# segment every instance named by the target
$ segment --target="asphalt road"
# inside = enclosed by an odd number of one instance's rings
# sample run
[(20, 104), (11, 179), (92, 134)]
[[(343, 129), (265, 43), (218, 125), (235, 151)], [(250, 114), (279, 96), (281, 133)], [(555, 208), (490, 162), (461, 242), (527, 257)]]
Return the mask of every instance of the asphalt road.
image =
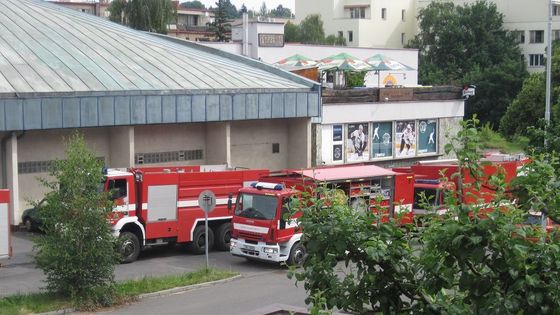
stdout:
[[(116, 314), (229, 314), (243, 314), (277, 303), (304, 307), (305, 291), (295, 286), (294, 281), (287, 278), (287, 270), (279, 265), (246, 261), (245, 259), (231, 256), (228, 252), (209, 252), (209, 267), (239, 272), (243, 277), (231, 282), (220, 284), (166, 297), (150, 298), (110, 312)], [(182, 273), (193, 271), (205, 267), (205, 255), (191, 255), (178, 246), (171, 248), (163, 247), (155, 248), (142, 252), (138, 261), (130, 264), (117, 265), (115, 271), (116, 281), (121, 280)], [(22, 231), (14, 233), (13, 241), (14, 256), (0, 268), (0, 297), (20, 293), (38, 292), (45, 285), (43, 272), (35, 267), (32, 256), (33, 243), (30, 239), (32, 233)]]

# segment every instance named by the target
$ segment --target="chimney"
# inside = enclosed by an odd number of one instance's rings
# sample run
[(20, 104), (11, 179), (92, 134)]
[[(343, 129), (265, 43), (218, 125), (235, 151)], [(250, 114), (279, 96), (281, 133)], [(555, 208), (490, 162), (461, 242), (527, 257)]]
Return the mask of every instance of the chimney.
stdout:
[(249, 55), (248, 46), (249, 45), (248, 40), (249, 35), (248, 22), (248, 13), (244, 12), (242, 17), (243, 21), (242, 28), (243, 33), (242, 40), (242, 53), (245, 57)]

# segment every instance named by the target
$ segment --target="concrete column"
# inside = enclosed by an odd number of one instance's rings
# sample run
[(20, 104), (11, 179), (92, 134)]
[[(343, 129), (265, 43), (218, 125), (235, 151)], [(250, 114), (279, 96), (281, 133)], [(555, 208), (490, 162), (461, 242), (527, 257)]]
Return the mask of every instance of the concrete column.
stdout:
[(11, 204), (12, 214), (12, 222), (9, 223), (14, 226), (20, 219), (21, 214), (20, 211), (19, 188), (18, 161), (18, 152), (17, 143), (18, 141), (16, 133), (13, 132), (6, 145), (6, 169), (7, 187), (10, 191)]
[(288, 168), (307, 168), (311, 167), (312, 155), (312, 143), (311, 120), (310, 118), (301, 118), (297, 119), (293, 119), (289, 121), (288, 132)]
[(109, 130), (109, 144), (110, 150), (108, 162), (110, 167), (115, 168), (125, 168), (134, 166), (134, 154), (135, 150), (134, 143), (134, 127), (130, 126), (124, 127), (114, 127)]
[(216, 164), (225, 164), (229, 167), (232, 165), (231, 160), (231, 122), (221, 122), (217, 123), (206, 123), (206, 150), (205, 155), (207, 164), (211, 165)]

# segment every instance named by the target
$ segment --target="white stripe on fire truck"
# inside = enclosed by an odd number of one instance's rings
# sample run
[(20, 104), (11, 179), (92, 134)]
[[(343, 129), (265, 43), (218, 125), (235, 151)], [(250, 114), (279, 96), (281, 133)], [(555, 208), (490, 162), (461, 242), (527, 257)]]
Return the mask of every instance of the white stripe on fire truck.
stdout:
[[(177, 207), (181, 207), (179, 208), (186, 207), (198, 207), (199, 205), (198, 200), (182, 200), (177, 202)], [(228, 198), (222, 198), (220, 199), (216, 199), (216, 205), (223, 205), (227, 204), (228, 200)]]
[(126, 205), (120, 205), (116, 206), (113, 210), (119, 212), (134, 211), (136, 210), (136, 206), (133, 204), (129, 204), (128, 206)]
[(254, 226), (236, 223), (234, 223), (234, 229), (241, 230), (245, 231), (258, 233), (267, 234), (269, 230), (269, 228), (263, 227)]

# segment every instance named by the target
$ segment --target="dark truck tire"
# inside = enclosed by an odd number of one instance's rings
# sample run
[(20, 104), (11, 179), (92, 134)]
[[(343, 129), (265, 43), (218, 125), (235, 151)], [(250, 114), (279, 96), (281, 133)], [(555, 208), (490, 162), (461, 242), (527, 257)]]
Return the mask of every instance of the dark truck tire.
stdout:
[(215, 239), (214, 243), (216, 250), (223, 251), (229, 251), (230, 247), (231, 234), (232, 228), (232, 224), (229, 222), (221, 224), (217, 227), (215, 234)]
[[(187, 243), (187, 249), (195, 254), (205, 254), (205, 229), (204, 225), (200, 225), (195, 228), (193, 235), (193, 238), (191, 242)], [(213, 247), (214, 241), (214, 233), (210, 227), (208, 230), (208, 241), (209, 249)]]
[(300, 242), (296, 242), (291, 248), (289, 257), (287, 261), (287, 265), (292, 266), (302, 266), (304, 262), (306, 256), (306, 252), (304, 247)]
[(130, 232), (124, 232), (120, 234), (118, 242), (118, 249), (121, 256), (121, 263), (130, 263), (136, 261), (140, 253), (141, 249), (140, 243), (138, 237), (134, 233)]

